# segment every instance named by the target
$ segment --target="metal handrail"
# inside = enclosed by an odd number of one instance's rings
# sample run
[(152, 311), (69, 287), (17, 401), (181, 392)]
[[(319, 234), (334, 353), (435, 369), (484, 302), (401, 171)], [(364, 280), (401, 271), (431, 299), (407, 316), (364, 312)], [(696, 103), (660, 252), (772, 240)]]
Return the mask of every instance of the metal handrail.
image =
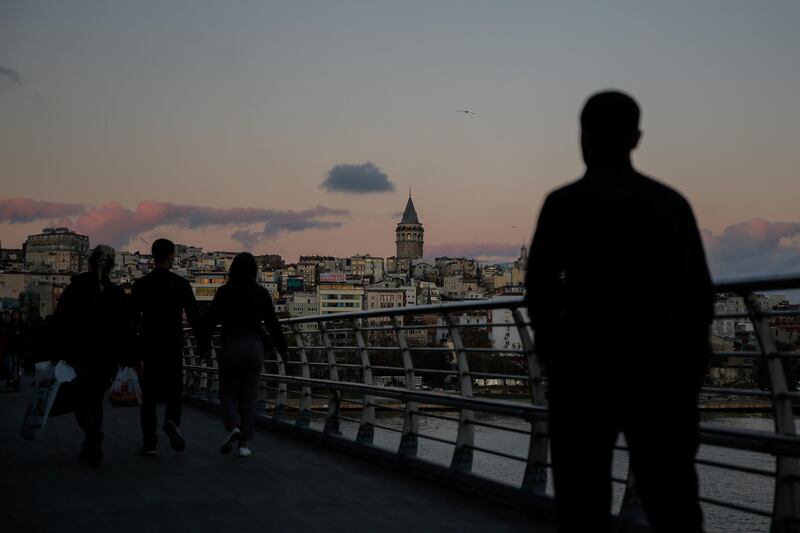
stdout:
[[(263, 373), (260, 378), (269, 381), (279, 383), (310, 386), (316, 389), (344, 392), (353, 392), (399, 400), (406, 402), (413, 401), (451, 408), (455, 410), (466, 409), (490, 414), (503, 415), (530, 421), (546, 421), (550, 418), (547, 408), (510, 401), (484, 398), (466, 397), (450, 394), (422, 391), (412, 391), (391, 387), (384, 387), (351, 382), (347, 382)], [(795, 457), (800, 457), (800, 437), (791, 436), (756, 430), (732, 429), (709, 423), (701, 423), (701, 442), (734, 449)], [(215, 372), (218, 370), (198, 365), (184, 365), (184, 369), (205, 372)]]
[(524, 303), (524, 297), (501, 297), (488, 300), (479, 300), (459, 302), (452, 302), (414, 306), (371, 310), (367, 311), (339, 313), (304, 317), (296, 317), (280, 320), (285, 324), (298, 324), (325, 321), (342, 321), (367, 318), (390, 317), (407, 315), (456, 313), (471, 310), (477, 311), (497, 309), (509, 309), (518, 307)]
[[(550, 464), (549, 455), (548, 413), (544, 394), (548, 381), (542, 374), (535, 356), (530, 322), (523, 313), (526, 300), (519, 296), (492, 299), (291, 318), (281, 321), (293, 343), (286, 359), (279, 355), (268, 363), (278, 370), (260, 376), (276, 394), (264, 400), (271, 408), (270, 424), (302, 434), (316, 434), (363, 451), (374, 448), (373, 437), (376, 429), (400, 435), (400, 445), (391, 455), (402, 458), (404, 466), (432, 467), (418, 456), (419, 438), (452, 446), (450, 467), (443, 467), (442, 478), (449, 479), (447, 472), (457, 473), (459, 480), (496, 493), (508, 494), (508, 486), (487, 480), (473, 472), (473, 451), (526, 466), (521, 485), (514, 487), (519, 499), (533, 497), (546, 500)], [(743, 297), (748, 313), (717, 313), (715, 319), (746, 319), (753, 323), (760, 349), (749, 352), (719, 352), (720, 356), (753, 358), (765, 365), (770, 385), (769, 390), (704, 387), (703, 392), (730, 397), (754, 397), (754, 401), (769, 402), (775, 419), (774, 432), (730, 428), (704, 422), (700, 427), (700, 441), (706, 445), (776, 456), (774, 472), (758, 467), (728, 464), (731, 471), (774, 479), (775, 495), (771, 512), (703, 494), (703, 503), (770, 517), (773, 531), (792, 531), (800, 517), (800, 442), (792, 417), (792, 404), (800, 395), (789, 390), (781, 362), (797, 354), (777, 351), (768, 320), (781, 316), (797, 316), (798, 312), (761, 312), (754, 297), (754, 291), (800, 289), (800, 276), (778, 278), (725, 281), (714, 286), (717, 293), (734, 293)], [(216, 389), (217, 368), (202, 365), (189, 342), (185, 367), (188, 395), (208, 399)], [(465, 328), (511, 328), (518, 334), (522, 346), (512, 349), (466, 346), (461, 336)], [(509, 452), (476, 445), (474, 427), (489, 431), (509, 431), (529, 438), (527, 458)], [(490, 379), (512, 385), (527, 392), (526, 402), (472, 396), (476, 380)], [(469, 357), (476, 352), (505, 356), (517, 362), (522, 373), (471, 371)], [(447, 420), (458, 431), (455, 440), (420, 433), (419, 417)], [(463, 313), (483, 313), (496, 310), (510, 310), (514, 321), (460, 324), (453, 318)], [(416, 367), (411, 356), (423, 352), (452, 355), (453, 365), (450, 369)], [(450, 346), (411, 346), (412, 331), (447, 331)], [(635, 519), (639, 514), (631, 474), (620, 480), (626, 491), (620, 516)], [(449, 376), (457, 389), (451, 392), (415, 390), (415, 375), (440, 380)], [(526, 422), (531, 429), (507, 428), (475, 419), (475, 412), (514, 418)], [(384, 408), (405, 416), (402, 429), (376, 423), (375, 411)], [(403, 387), (374, 385), (374, 374), (405, 380)], [(343, 438), (339, 421), (357, 425), (359, 434), (353, 439)], [(403, 323), (410, 316), (437, 316), (437, 325)], [(370, 345), (372, 333), (395, 339), (393, 346)], [(726, 462), (703, 458), (696, 462), (703, 467), (726, 468)], [(432, 407), (461, 413), (458, 417), (429, 412)], [(325, 420), (321, 430), (310, 425), (312, 414)], [(342, 415), (341, 409), (360, 410), (360, 417)], [(380, 356), (393, 358), (391, 364), (369, 360)], [(316, 324), (316, 329), (303, 329), (306, 324)], [(381, 318), (381, 326), (374, 325), (373, 320)]]

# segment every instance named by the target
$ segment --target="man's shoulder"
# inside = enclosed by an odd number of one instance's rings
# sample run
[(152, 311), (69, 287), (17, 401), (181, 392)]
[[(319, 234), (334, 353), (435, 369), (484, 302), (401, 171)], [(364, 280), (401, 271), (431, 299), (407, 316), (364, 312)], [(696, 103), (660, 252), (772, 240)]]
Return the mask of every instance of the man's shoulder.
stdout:
[(93, 272), (85, 272), (73, 275), (70, 279), (71, 283), (78, 285), (92, 281), (96, 280), (96, 276)]
[(223, 283), (216, 289), (215, 294), (226, 294), (230, 289), (228, 283)]
[(180, 285), (191, 286), (188, 280), (182, 276), (172, 271), (167, 271), (168, 276), (171, 282), (175, 284)]
[(96, 286), (97, 282), (97, 275), (91, 272), (86, 272), (74, 275), (70, 279), (70, 283), (67, 289), (74, 291), (81, 292), (86, 290), (90, 290), (90, 288)]
[[(677, 206), (689, 206), (688, 200), (676, 189), (655, 178), (636, 171), (634, 175), (635, 179), (631, 181), (626, 185), (639, 193), (658, 199), (664, 202), (670, 202)], [(591, 180), (584, 176), (555, 189), (548, 194), (546, 201), (550, 203), (568, 202), (578, 197), (592, 196), (598, 193), (600, 189), (606, 189), (605, 184), (600, 180)]]
[(150, 285), (153, 281), (153, 271), (152, 271), (137, 279), (133, 283), (133, 288), (136, 289), (137, 287), (140, 288)]
[(685, 196), (676, 189), (655, 178), (639, 173), (640, 185), (642, 189), (646, 191), (648, 195), (658, 198), (661, 201), (668, 202), (676, 207), (689, 208), (689, 203)]
[(160, 283), (185, 284), (190, 285), (187, 279), (169, 270), (163, 269), (155, 269), (134, 282), (134, 286), (138, 285), (143, 286), (155, 283)]
[(547, 195), (545, 201), (547, 203), (559, 203), (557, 202), (567, 201), (578, 193), (579, 195), (584, 187), (584, 180), (581, 178), (577, 178), (572, 181), (567, 183), (552, 190)]

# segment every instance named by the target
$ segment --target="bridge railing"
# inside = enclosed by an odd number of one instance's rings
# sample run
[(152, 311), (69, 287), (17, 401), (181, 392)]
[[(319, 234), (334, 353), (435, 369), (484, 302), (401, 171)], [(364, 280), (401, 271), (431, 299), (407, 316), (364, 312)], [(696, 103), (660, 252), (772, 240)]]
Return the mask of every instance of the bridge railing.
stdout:
[[(535, 356), (532, 331), (522, 297), (503, 298), (282, 319), (290, 348), (288, 358), (271, 351), (262, 378), (260, 421), (280, 429), (423, 472), (429, 476), (456, 483), (489, 496), (518, 502), (548, 514), (552, 510), (546, 379)], [(787, 379), (787, 363), (799, 362), (800, 352), (779, 352), (772, 325), (775, 319), (800, 316), (799, 310), (765, 311), (756, 295), (765, 291), (800, 289), (800, 278), (782, 278), (717, 284), (718, 293), (740, 295), (745, 306), (739, 313), (719, 313), (716, 320), (739, 321), (751, 325), (759, 346), (754, 350), (716, 352), (718, 358), (734, 357), (760, 371), (761, 387), (705, 387), (701, 391), (702, 401), (729, 399), (743, 405), (766, 405), (772, 415), (772, 429), (753, 429), (708, 422), (701, 423), (701, 451), (697, 461), (706, 516), (724, 521), (739, 514), (755, 528), (796, 532), (800, 526), (800, 443), (791, 404), (800, 402), (800, 394)], [(215, 358), (208, 367), (197, 353), (195, 341), (188, 333), (185, 354), (186, 395), (211, 405), (218, 401), (218, 372)], [(622, 520), (644, 521), (627, 463), (625, 443), (621, 439), (616, 448), (621, 453), (613, 478), (617, 486), (618, 513)], [(757, 487), (758, 498), (730, 490), (732, 476), (738, 476), (735, 485)]]

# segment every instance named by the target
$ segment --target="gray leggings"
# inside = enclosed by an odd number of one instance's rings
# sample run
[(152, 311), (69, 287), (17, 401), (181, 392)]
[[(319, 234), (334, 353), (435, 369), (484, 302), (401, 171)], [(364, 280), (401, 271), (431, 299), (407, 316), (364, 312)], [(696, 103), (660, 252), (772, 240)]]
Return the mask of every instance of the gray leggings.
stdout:
[(241, 431), (240, 440), (252, 440), (254, 427), (255, 409), (258, 392), (258, 376), (262, 372), (264, 359), (264, 346), (260, 335), (230, 337), (223, 341), (219, 362), (220, 374), (220, 397), (224, 423), (228, 432), (239, 426)]

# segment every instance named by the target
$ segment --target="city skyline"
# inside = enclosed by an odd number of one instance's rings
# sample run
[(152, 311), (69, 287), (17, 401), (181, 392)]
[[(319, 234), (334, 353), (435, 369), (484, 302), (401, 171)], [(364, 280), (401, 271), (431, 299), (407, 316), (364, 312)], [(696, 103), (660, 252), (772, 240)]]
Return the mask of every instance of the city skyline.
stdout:
[(425, 254), (513, 259), (532, 234), (538, 208), (546, 192), (581, 175), (577, 115), (587, 95), (611, 86), (631, 92), (642, 104), (643, 143), (634, 155), (637, 166), (685, 193), (695, 208), (716, 278), (797, 272), (800, 258), (796, 140), (800, 133), (800, 113), (793, 96), (800, 92), (800, 76), (792, 64), (800, 49), (792, 29), (800, 8), (790, 1), (758, 5), (735, 2), (642, 7), (614, 1), (603, 7), (587, 3), (465, 5), (412, 3), (401, 6), (358, 3), (221, 7), (215, 4), (176, 2), (163, 7), (75, 2), (68, 6), (10, 1), (0, 7), (0, 155), (1, 160), (0, 235), (4, 247), (18, 247), (27, 235), (69, 220), (73, 229), (117, 240), (117, 248), (147, 250), (141, 241), (163, 236), (204, 247), (281, 254), (290, 260), (302, 254), (343, 255), (366, 253), (383, 257), (394, 255), (394, 231), (410, 185), (426, 232)]

